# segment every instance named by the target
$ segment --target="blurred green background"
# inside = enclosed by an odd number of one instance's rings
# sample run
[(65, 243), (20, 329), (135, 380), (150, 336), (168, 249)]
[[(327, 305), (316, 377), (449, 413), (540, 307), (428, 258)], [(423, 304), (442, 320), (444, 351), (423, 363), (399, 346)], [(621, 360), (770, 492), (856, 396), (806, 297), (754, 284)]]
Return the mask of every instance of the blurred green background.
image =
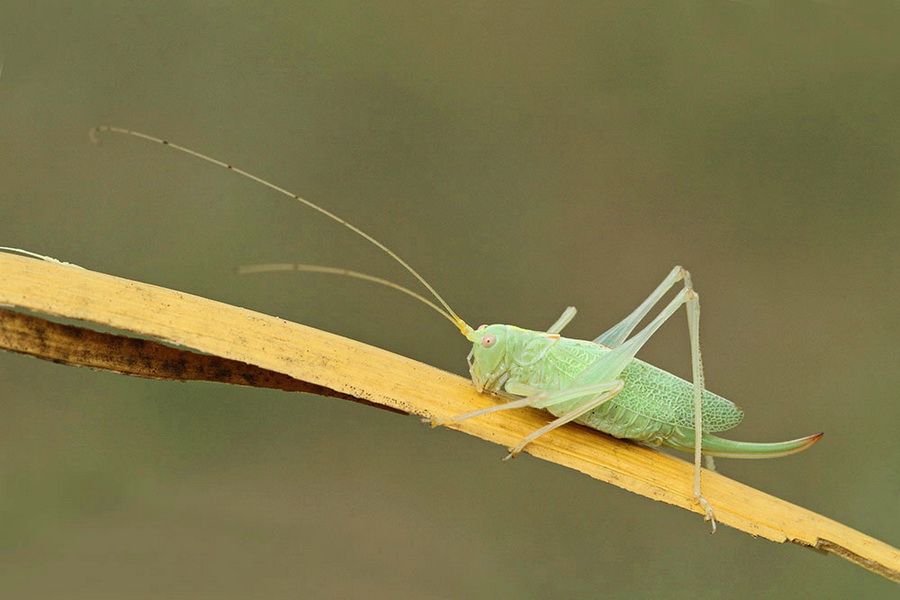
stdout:
[[(384, 241), (428, 277), (466, 320), (546, 327), (571, 303), (581, 311), (567, 333), (591, 339), (630, 311), (676, 263), (690, 267), (704, 303), (702, 334), (709, 387), (748, 411), (732, 438), (770, 442), (825, 430), (825, 440), (805, 454), (774, 461), (718, 461), (723, 473), (897, 545), (900, 541), (900, 310), (900, 2), (594, 2), (590, 3), (222, 2), (179, 0), (138, 6), (108, 2), (6, 4), (0, 28), (0, 243), (40, 252), (99, 271), (182, 290), (306, 323), (464, 374), (467, 342), (429, 310), (393, 292), (334, 277), (284, 274), (238, 278), (232, 267), (260, 262), (300, 261), (355, 269), (409, 282), (398, 267), (354, 236), (298, 205), (207, 165), (137, 140), (108, 136), (99, 149), (88, 144), (87, 128), (105, 123), (147, 131), (225, 158), (319, 202)], [(526, 456), (504, 465), (502, 448), (404, 417), (332, 399), (205, 384), (162, 383), (78, 370), (5, 353), (0, 362), (0, 598), (687, 598), (895, 598), (896, 586), (847, 562), (791, 545), (777, 545), (725, 528), (711, 538), (701, 518)], [(686, 326), (677, 318), (651, 341), (641, 357), (681, 375), (690, 373)]]

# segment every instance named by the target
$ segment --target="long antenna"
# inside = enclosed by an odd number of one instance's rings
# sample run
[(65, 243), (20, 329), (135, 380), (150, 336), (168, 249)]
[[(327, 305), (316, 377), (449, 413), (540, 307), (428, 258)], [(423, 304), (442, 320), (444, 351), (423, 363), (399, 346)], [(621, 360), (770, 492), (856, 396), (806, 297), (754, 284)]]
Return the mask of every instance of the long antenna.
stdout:
[(378, 240), (342, 218), (318, 205), (255, 175), (220, 160), (166, 140), (132, 130), (111, 126), (102, 125), (92, 128), (89, 132), (89, 138), (95, 144), (100, 145), (99, 134), (105, 132), (118, 133), (158, 143), (226, 169), (289, 197), (324, 215), (351, 230), (384, 252), (408, 271), (427, 289), (447, 312), (451, 320), (468, 339), (473, 331), (471, 327), (457, 315), (449, 305), (425, 279), (405, 261), (394, 252)]
[(382, 278), (351, 270), (324, 266), (294, 263), (276, 263), (272, 264), (259, 264), (236, 267), (237, 274), (251, 274), (288, 271), (308, 272), (330, 274), (349, 277), (371, 282), (405, 293), (428, 306), (445, 318), (456, 324), (456, 320), (448, 312), (425, 297), (403, 286)]

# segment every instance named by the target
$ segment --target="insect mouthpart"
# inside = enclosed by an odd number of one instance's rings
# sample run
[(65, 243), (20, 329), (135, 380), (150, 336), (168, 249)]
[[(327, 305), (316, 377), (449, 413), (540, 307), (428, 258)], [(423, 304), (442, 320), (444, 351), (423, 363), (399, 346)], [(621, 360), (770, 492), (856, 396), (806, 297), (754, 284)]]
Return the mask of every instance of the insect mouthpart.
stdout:
[(500, 392), (510, 376), (508, 372), (503, 372), (496, 374), (489, 378), (483, 379), (474, 369), (470, 369), (470, 373), (475, 389), (480, 392), (496, 393)]

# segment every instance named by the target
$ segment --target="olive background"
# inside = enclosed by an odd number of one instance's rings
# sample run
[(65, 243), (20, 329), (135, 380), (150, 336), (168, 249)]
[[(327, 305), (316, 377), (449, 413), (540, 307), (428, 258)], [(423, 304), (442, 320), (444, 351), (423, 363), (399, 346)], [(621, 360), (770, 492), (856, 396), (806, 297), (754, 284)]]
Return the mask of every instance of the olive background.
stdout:
[[(4, 3), (0, 28), (0, 244), (28, 249), (103, 272), (177, 289), (305, 323), (464, 374), (467, 342), (436, 314), (396, 292), (341, 278), (296, 274), (235, 276), (237, 265), (295, 261), (355, 269), (411, 284), (408, 275), (364, 241), (299, 205), (209, 165), (142, 141), (107, 135), (99, 148), (88, 143), (88, 128), (109, 123), (169, 138), (256, 172), (344, 216), (408, 259), (467, 320), (546, 328), (568, 304), (580, 309), (567, 334), (591, 339), (627, 314), (676, 263), (690, 268), (704, 307), (701, 328), (708, 387), (742, 406), (748, 415), (730, 438), (770, 442), (825, 431), (823, 441), (802, 455), (770, 461), (717, 461), (722, 473), (896, 545), (900, 542), (900, 302), (900, 2), (635, 1), (578, 3), (228, 2), (165, 0), (153, 3)], [(405, 417), (333, 399), (215, 385), (145, 381), (2, 354), (0, 358), (0, 595), (4, 598), (680, 598), (892, 598), (897, 586), (833, 556), (753, 538), (725, 527), (712, 537), (699, 517), (527, 456), (506, 465), (502, 448)], [(690, 366), (686, 322), (676, 317), (640, 353), (644, 359), (686, 377)]]

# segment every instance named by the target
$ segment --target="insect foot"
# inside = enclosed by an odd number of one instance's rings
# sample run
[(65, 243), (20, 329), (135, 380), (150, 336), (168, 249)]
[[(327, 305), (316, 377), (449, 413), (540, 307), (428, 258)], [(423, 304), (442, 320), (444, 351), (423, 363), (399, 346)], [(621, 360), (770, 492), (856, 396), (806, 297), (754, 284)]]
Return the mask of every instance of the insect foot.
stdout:
[(425, 417), (421, 419), (422, 423), (428, 424), (431, 428), (435, 428), (444, 425), (449, 421), (445, 421), (434, 417), (431, 418)]
[(697, 499), (699, 503), (705, 512), (704, 520), (711, 523), (711, 529), (710, 533), (713, 534), (716, 532), (717, 527), (717, 523), (714, 512), (712, 507), (706, 499), (702, 496), (698, 496)]
[(514, 448), (508, 448), (509, 455), (508, 453), (502, 460), (502, 461), (506, 462), (517, 457), (520, 452), (522, 451), (522, 447), (516, 447)]

